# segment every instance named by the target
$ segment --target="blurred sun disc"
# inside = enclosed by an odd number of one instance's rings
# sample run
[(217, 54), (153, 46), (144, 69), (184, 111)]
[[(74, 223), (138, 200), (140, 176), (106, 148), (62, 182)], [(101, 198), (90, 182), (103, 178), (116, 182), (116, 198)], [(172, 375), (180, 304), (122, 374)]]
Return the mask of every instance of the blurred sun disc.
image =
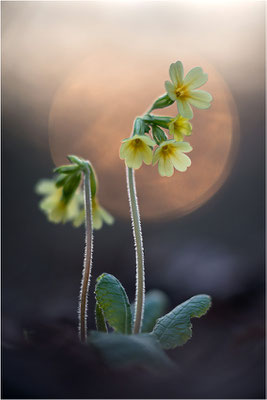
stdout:
[[(135, 117), (144, 113), (155, 99), (165, 93), (164, 82), (169, 79), (168, 70), (170, 63), (176, 61), (177, 56), (173, 55), (158, 58), (157, 54), (142, 55), (127, 51), (120, 52), (106, 48), (84, 61), (59, 88), (52, 102), (49, 121), (50, 146), (53, 159), (56, 165), (65, 164), (67, 154), (75, 154), (91, 160), (97, 172), (100, 186), (99, 193), (100, 200), (105, 207), (116, 216), (129, 216), (124, 163), (119, 157), (120, 140), (130, 136)], [(235, 157), (238, 141), (238, 117), (231, 93), (221, 76), (210, 63), (198, 57), (185, 56), (180, 58), (184, 65), (185, 73), (195, 66), (201, 66), (209, 76), (208, 83), (202, 88), (212, 94), (214, 100), (210, 109), (206, 110), (194, 109), (193, 132), (187, 139), (193, 147), (190, 157), (193, 165), (184, 173), (176, 171), (171, 178), (159, 176), (157, 167), (143, 165), (136, 173), (138, 195), (142, 217), (151, 219), (177, 215), (181, 216), (194, 210), (210, 199), (220, 188), (229, 174)], [(176, 104), (163, 110), (155, 110), (155, 114), (170, 115), (175, 116), (177, 112)]]

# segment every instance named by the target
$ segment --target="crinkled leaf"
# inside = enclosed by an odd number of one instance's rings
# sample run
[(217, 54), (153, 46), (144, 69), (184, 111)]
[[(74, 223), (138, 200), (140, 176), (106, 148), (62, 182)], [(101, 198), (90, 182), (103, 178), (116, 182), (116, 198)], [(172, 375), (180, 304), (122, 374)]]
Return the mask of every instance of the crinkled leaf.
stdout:
[(145, 299), (144, 318), (143, 316), (142, 331), (143, 333), (147, 332), (151, 332), (155, 324), (157, 319), (161, 317), (167, 311), (169, 304), (169, 300), (166, 294), (159, 290), (151, 290), (146, 294)]
[(127, 334), (131, 334), (132, 324), (132, 318), (130, 306), (128, 298), (126, 293), (123, 287), (117, 278), (112, 275), (105, 273), (98, 277), (95, 290), (96, 300), (101, 308), (103, 312), (105, 318), (109, 325), (117, 332)]
[(106, 334), (102, 332), (91, 331), (89, 338), (89, 342), (100, 351), (101, 354), (108, 365), (113, 368), (121, 368), (133, 366), (137, 366), (155, 370), (173, 367), (172, 363), (161, 348), (156, 339), (151, 334), (126, 335), (115, 333)]
[(165, 349), (170, 349), (184, 344), (191, 338), (192, 334), (192, 326), (190, 319), (194, 317), (200, 317), (205, 314), (211, 305), (211, 300), (210, 296), (206, 295), (198, 295), (191, 298), (183, 303), (179, 305), (170, 312), (164, 316), (158, 319), (152, 333), (157, 338), (161, 345)]

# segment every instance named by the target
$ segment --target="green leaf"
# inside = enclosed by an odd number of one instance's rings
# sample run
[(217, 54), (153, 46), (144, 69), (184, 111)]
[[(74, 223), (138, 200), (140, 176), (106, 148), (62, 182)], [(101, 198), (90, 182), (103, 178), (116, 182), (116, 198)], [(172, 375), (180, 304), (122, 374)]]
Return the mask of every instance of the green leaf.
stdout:
[(102, 310), (98, 303), (96, 303), (95, 313), (96, 327), (98, 331), (102, 331), (107, 333), (108, 332), (104, 317), (103, 311)]
[(155, 109), (164, 108), (169, 106), (173, 104), (174, 102), (174, 101), (170, 99), (167, 93), (166, 94), (158, 98), (153, 104), (150, 110), (149, 109), (149, 113)]
[(198, 295), (191, 298), (183, 303), (179, 305), (170, 312), (164, 316), (157, 320), (157, 322), (152, 332), (153, 335), (157, 338), (161, 345), (165, 349), (169, 349), (181, 346), (187, 342), (191, 338), (192, 334), (192, 326), (190, 319), (194, 317), (200, 317), (205, 314), (211, 305), (211, 300), (210, 296), (206, 295)]
[(128, 298), (126, 293), (123, 287), (117, 278), (112, 275), (105, 273), (98, 277), (95, 290), (96, 300), (101, 308), (103, 312), (105, 318), (109, 325), (117, 332), (126, 334), (130, 334), (132, 329), (132, 318), (130, 306)]
[(169, 300), (166, 294), (159, 290), (151, 290), (146, 294), (145, 299), (144, 318), (143, 316), (142, 331), (143, 333), (147, 332), (151, 332), (155, 324), (157, 319), (161, 317), (167, 311), (169, 304)]
[(78, 187), (80, 183), (81, 177), (81, 173), (79, 172), (80, 173), (75, 173), (70, 175), (66, 181), (63, 187), (63, 198), (66, 203), (70, 200), (73, 195)]
[(91, 331), (89, 337), (89, 343), (90, 343), (99, 350), (106, 363), (112, 368), (122, 368), (136, 366), (148, 369), (158, 370), (165, 368), (169, 369), (174, 367), (174, 365), (161, 348), (157, 341), (153, 336), (148, 334), (126, 335), (115, 333), (106, 334), (102, 332)]

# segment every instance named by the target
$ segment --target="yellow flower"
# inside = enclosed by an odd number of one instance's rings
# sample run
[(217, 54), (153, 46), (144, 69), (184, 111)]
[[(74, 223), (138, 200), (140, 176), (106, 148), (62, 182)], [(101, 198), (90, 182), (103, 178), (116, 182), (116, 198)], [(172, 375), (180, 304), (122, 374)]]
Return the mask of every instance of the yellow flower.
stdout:
[(169, 72), (172, 83), (168, 81), (165, 82), (165, 87), (167, 92), (170, 99), (177, 102), (178, 110), (183, 117), (189, 119), (193, 118), (193, 112), (190, 104), (200, 109), (206, 109), (210, 107), (210, 103), (212, 100), (212, 96), (208, 92), (201, 90), (193, 90), (198, 88), (207, 82), (208, 76), (207, 74), (204, 74), (202, 68), (196, 67), (189, 71), (185, 78), (184, 77), (183, 65), (179, 60), (175, 63), (171, 64)]
[(141, 167), (143, 161), (148, 165), (152, 163), (153, 152), (151, 148), (156, 144), (151, 138), (145, 135), (134, 135), (133, 137), (123, 140), (120, 150), (120, 158), (125, 160), (128, 167), (132, 168), (137, 169)]
[(185, 118), (180, 115), (177, 116), (177, 117), (172, 120), (169, 124), (169, 131), (171, 135), (173, 135), (175, 140), (178, 141), (183, 141), (184, 136), (190, 136), (192, 131), (192, 126), (190, 122)]
[(108, 224), (109, 225), (113, 224), (114, 220), (113, 216), (108, 212), (101, 206), (100, 205), (96, 196), (92, 199), (92, 203), (93, 223), (93, 228), (97, 230), (101, 228), (104, 222)]
[(160, 176), (168, 176), (168, 177), (172, 176), (174, 172), (174, 168), (181, 172), (186, 171), (191, 164), (190, 158), (183, 153), (191, 152), (192, 148), (189, 143), (185, 142), (178, 142), (174, 140), (169, 140), (161, 143), (159, 147), (155, 151), (153, 157), (153, 166), (158, 162), (158, 168)]
[[(113, 224), (114, 220), (113, 216), (108, 212), (101, 206), (100, 205), (98, 200), (96, 196), (95, 195), (92, 199), (92, 203), (93, 225), (93, 229), (97, 230), (102, 228), (104, 222), (108, 224), (109, 225)], [(85, 213), (84, 208), (83, 208), (76, 217), (73, 221), (73, 223), (74, 227), (78, 227), (84, 223), (85, 219)]]
[(36, 192), (41, 195), (45, 196), (43, 200), (39, 204), (40, 208), (46, 215), (49, 221), (56, 223), (64, 223), (71, 220), (77, 216), (80, 210), (80, 202), (78, 198), (78, 193), (74, 195), (68, 203), (64, 202), (62, 199), (62, 188), (56, 188), (54, 180), (41, 180), (36, 187)]

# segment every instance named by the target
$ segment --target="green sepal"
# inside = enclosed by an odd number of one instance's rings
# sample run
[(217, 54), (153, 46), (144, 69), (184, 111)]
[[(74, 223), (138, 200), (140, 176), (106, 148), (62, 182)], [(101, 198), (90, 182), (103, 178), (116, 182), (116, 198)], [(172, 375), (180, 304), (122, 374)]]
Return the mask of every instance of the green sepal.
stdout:
[(158, 98), (153, 104), (149, 112), (153, 111), (155, 109), (164, 108), (169, 106), (173, 104), (174, 102), (175, 101), (171, 100), (167, 93), (166, 94)]
[(117, 332), (125, 334), (130, 334), (132, 330), (132, 316), (129, 301), (125, 290), (117, 278), (110, 274), (104, 273), (97, 278), (95, 290), (95, 294), (96, 300), (103, 312), (104, 318), (113, 329)]
[(152, 335), (148, 334), (125, 335), (118, 333), (112, 333), (108, 334), (101, 332), (91, 331), (88, 338), (88, 343), (94, 346), (98, 350), (109, 367), (112, 368), (118, 369), (130, 367), (138, 367), (144, 369), (152, 370), (156, 372), (163, 371), (169, 372), (169, 371), (174, 369), (174, 364), (166, 355), (157, 341)]
[(146, 114), (143, 118), (143, 120), (147, 123), (154, 123), (154, 124), (162, 127), (167, 129), (169, 128), (169, 124), (173, 119), (172, 117), (164, 116), (157, 116)]
[(85, 165), (85, 161), (74, 155), (68, 155), (67, 157), (71, 163), (76, 164), (83, 169), (84, 169)]
[(81, 177), (81, 172), (76, 173), (72, 174), (67, 178), (67, 179), (63, 187), (62, 199), (66, 202), (64, 203), (68, 203), (74, 194), (80, 183)]
[(88, 165), (90, 172), (90, 180), (91, 190), (91, 194), (92, 198), (95, 197), (97, 190), (97, 177), (94, 169), (92, 165), (90, 164), (88, 164)]
[(62, 187), (65, 183), (68, 178), (68, 175), (64, 174), (62, 174), (58, 176), (55, 181), (55, 186), (58, 188)]
[(150, 128), (149, 125), (146, 124), (142, 118), (138, 117), (135, 120), (133, 132), (133, 135), (144, 135), (144, 134), (149, 132)]
[(200, 317), (207, 312), (211, 305), (211, 300), (210, 296), (204, 294), (202, 295), (198, 295), (193, 297), (179, 305), (166, 315), (158, 319), (152, 333), (157, 338), (163, 349), (169, 349), (184, 345), (192, 336), (192, 325), (190, 319), (194, 317)]
[(155, 325), (158, 318), (159, 318), (167, 312), (170, 303), (168, 298), (166, 294), (159, 290), (152, 290), (146, 293), (145, 299), (145, 303), (143, 320), (142, 325), (142, 333), (148, 333), (152, 331)]
[(153, 137), (156, 142), (158, 145), (162, 142), (168, 140), (168, 139), (165, 133), (161, 128), (156, 125), (152, 125), (152, 131)]
[(75, 172), (79, 170), (80, 169), (79, 166), (75, 165), (62, 165), (62, 166), (55, 168), (53, 172), (56, 173), (60, 174), (62, 173), (66, 174), (70, 174)]
[(98, 303), (96, 301), (95, 315), (96, 327), (98, 331), (106, 332), (106, 333), (108, 332), (104, 317), (103, 311), (102, 310)]

